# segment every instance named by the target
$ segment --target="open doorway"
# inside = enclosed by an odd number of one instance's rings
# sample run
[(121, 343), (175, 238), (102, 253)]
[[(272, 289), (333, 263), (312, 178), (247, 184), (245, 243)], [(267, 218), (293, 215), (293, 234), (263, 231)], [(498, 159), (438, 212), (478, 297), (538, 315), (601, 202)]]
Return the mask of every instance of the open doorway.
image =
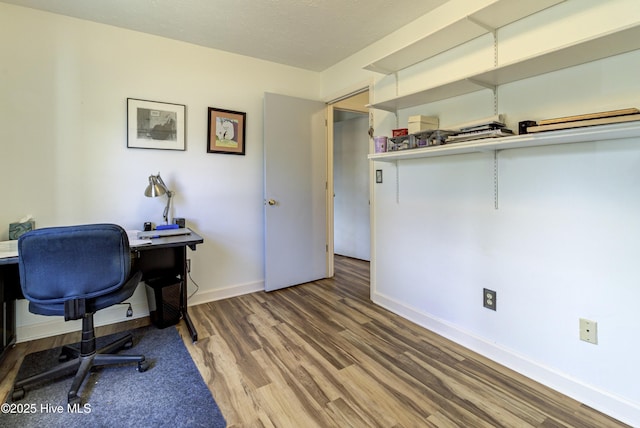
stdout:
[(333, 206), (333, 222), (334, 254), (369, 261), (370, 257), (370, 199), (369, 162), (367, 158), (369, 151), (369, 131), (370, 124), (367, 106), (369, 99), (368, 90), (351, 96), (333, 104), (333, 191), (334, 197)]

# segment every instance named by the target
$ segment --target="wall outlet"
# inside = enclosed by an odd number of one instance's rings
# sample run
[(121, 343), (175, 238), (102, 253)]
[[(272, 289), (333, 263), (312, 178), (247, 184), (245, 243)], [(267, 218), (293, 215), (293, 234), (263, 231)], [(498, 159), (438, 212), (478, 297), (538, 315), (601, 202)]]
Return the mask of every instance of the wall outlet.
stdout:
[(483, 306), (486, 308), (496, 311), (497, 309), (497, 292), (495, 291), (484, 288), (483, 291)]
[(579, 322), (580, 336), (580, 340), (588, 342), (588, 343), (597, 344), (597, 322), (581, 318), (580, 318)]

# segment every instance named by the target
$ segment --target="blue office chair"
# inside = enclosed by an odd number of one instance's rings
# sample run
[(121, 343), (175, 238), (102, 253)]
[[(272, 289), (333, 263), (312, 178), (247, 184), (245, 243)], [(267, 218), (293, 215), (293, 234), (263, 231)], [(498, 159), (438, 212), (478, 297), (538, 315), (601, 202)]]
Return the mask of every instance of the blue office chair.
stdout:
[(133, 344), (131, 333), (109, 345), (97, 350), (93, 316), (96, 311), (122, 302), (132, 296), (143, 274), (138, 271), (132, 273), (129, 243), (126, 232), (119, 226), (111, 224), (95, 224), (37, 229), (20, 236), (18, 243), (20, 282), (24, 296), (29, 300), (29, 311), (36, 314), (65, 317), (65, 321), (69, 320), (82, 319), (82, 337), (78, 351), (71, 347), (65, 347), (60, 359), (62, 363), (50, 370), (16, 382), (11, 396), (14, 401), (23, 398), (26, 390), (37, 384), (75, 373), (75, 377), (68, 393), (68, 404), (80, 404), (79, 390), (90, 369), (94, 367), (137, 362), (139, 371), (146, 371), (148, 365), (143, 355), (125, 355), (111, 354), (117, 350), (130, 348)]

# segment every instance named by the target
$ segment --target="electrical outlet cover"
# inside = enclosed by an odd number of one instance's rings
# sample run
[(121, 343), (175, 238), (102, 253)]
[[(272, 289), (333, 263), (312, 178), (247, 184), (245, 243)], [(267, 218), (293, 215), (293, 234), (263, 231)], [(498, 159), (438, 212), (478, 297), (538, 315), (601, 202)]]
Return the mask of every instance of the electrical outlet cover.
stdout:
[(495, 291), (484, 288), (483, 291), (483, 306), (488, 309), (490, 309), (496, 311), (497, 309), (497, 292)]

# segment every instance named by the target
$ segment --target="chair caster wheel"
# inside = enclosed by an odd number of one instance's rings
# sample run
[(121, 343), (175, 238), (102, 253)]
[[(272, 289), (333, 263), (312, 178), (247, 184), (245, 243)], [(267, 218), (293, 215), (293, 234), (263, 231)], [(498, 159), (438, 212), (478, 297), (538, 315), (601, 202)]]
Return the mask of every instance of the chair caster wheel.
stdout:
[(138, 363), (138, 370), (139, 372), (143, 372), (147, 371), (149, 367), (149, 363), (146, 361), (142, 361)]
[(68, 352), (62, 351), (58, 358), (58, 361), (61, 363), (67, 362), (76, 357), (76, 356)]
[(25, 392), (24, 388), (17, 388), (19, 389), (14, 389), (12, 393), (12, 401), (18, 401), (24, 398), (25, 394)]
[(63, 363), (71, 360), (78, 357), (78, 354), (75, 349), (74, 349), (69, 346), (64, 346), (59, 355), (58, 360), (61, 363)]

